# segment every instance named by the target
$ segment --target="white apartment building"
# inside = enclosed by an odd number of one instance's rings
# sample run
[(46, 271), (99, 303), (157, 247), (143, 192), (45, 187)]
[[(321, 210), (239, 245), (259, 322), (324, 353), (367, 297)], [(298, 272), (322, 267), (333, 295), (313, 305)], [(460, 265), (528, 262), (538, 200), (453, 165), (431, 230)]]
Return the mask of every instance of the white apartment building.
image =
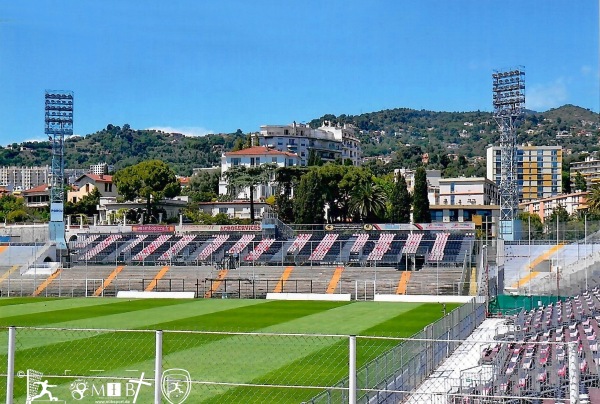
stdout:
[(440, 205), (494, 205), (498, 204), (499, 198), (498, 186), (492, 181), (482, 177), (473, 177), (469, 178), (463, 177), (458, 178), (448, 178), (439, 180), (439, 195)]
[(0, 186), (15, 190), (27, 190), (50, 182), (51, 171), (50, 166), (38, 167), (0, 166)]
[(579, 162), (574, 162), (570, 163), (570, 179), (572, 182), (573, 187), (574, 185), (575, 177), (579, 171), (586, 181), (588, 189), (595, 184), (600, 183), (600, 160), (590, 156), (586, 157), (585, 161)]
[(306, 124), (276, 125), (262, 125), (254, 142), (261, 146), (265, 146), (283, 152), (296, 153), (300, 159), (300, 165), (307, 165), (310, 150), (314, 150), (323, 162), (350, 159), (354, 165), (360, 165), (362, 157), (362, 150), (360, 142), (356, 136), (354, 127), (349, 125), (334, 125), (326, 121), (321, 127), (314, 129)]
[[(563, 153), (561, 146), (540, 146), (522, 145), (517, 147), (517, 175), (518, 197), (519, 201), (523, 202), (537, 199), (546, 198), (559, 195), (562, 191), (562, 177), (561, 172)], [(486, 177), (500, 186), (501, 172), (501, 147), (491, 146), (486, 149), (487, 170)]]
[[(279, 167), (288, 167), (300, 165), (300, 159), (298, 155), (288, 152), (284, 152), (261, 146), (254, 146), (249, 148), (237, 151), (223, 153), (221, 160), (221, 179), (219, 183), (219, 195), (228, 195), (228, 183), (225, 174), (231, 167), (242, 166), (251, 167), (266, 164), (273, 164)], [(262, 184), (256, 187), (254, 191), (254, 200), (262, 200), (276, 193), (276, 184), (271, 183)], [(239, 192), (235, 199), (249, 200), (250, 196), (250, 189), (247, 188)]]
[(99, 175), (104, 175), (109, 173), (110, 168), (108, 164), (104, 162), (105, 163), (101, 163), (90, 165), (89, 172), (90, 174)]
[(482, 226), (490, 235), (494, 234), (493, 228), (498, 220), (499, 214), (499, 205), (498, 207), (499, 194), (498, 187), (494, 182), (482, 177), (461, 178), (448, 178), (439, 180), (439, 202), (435, 204), (430, 204), (432, 222), (474, 222), (477, 226)]

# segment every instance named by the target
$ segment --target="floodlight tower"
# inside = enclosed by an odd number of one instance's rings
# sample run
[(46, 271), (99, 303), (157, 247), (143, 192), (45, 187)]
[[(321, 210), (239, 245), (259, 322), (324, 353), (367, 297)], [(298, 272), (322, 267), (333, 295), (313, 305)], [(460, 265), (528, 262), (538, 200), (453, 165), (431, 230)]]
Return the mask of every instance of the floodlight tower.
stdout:
[(64, 211), (65, 194), (64, 163), (64, 142), (65, 136), (73, 135), (73, 92), (61, 90), (46, 90), (45, 95), (45, 132), (52, 144), (52, 157), (50, 199), (50, 219), (49, 228), (50, 240), (55, 243), (57, 250), (66, 250)]
[(494, 118), (499, 127), (500, 134), (501, 163), (499, 192), (500, 196), (500, 234), (504, 240), (512, 241), (518, 239), (520, 231), (516, 222), (518, 206), (517, 163), (517, 139), (516, 128), (519, 120), (522, 116), (525, 105), (525, 70), (520, 66), (509, 70), (493, 71), (493, 96)]

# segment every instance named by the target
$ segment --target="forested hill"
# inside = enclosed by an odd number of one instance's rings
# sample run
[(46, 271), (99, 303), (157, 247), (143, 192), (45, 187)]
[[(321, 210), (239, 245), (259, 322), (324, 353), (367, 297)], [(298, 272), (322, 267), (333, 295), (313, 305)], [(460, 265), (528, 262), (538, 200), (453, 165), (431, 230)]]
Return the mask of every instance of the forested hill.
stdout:
[[(208, 167), (220, 164), (221, 152), (233, 149), (236, 139), (246, 138), (241, 131), (230, 134), (213, 134), (195, 137), (152, 130), (138, 130), (132, 129), (126, 124), (121, 127), (109, 124), (107, 128), (84, 137), (74, 136), (65, 141), (65, 168), (87, 168), (91, 164), (105, 162), (114, 166), (116, 170), (138, 163), (143, 160), (158, 159), (165, 161), (180, 175), (191, 175), (193, 167)], [(51, 164), (51, 144), (47, 141), (42, 142), (26, 142), (20, 145), (12, 145), (8, 148), (0, 149), (0, 165), (21, 165), (26, 166)]]
[[(352, 123), (358, 128), (365, 156), (394, 155), (405, 166), (414, 166), (420, 161), (421, 153), (427, 152), (436, 158), (450, 154), (462, 155), (469, 159), (484, 155), (487, 144), (497, 143), (499, 136), (496, 124), (490, 112), (439, 112), (398, 108), (353, 116), (349, 115), (325, 115), (310, 122), (311, 126), (317, 127), (325, 120), (341, 123)], [(72, 137), (65, 141), (66, 168), (87, 168), (91, 164), (106, 162), (118, 169), (149, 159), (160, 159), (166, 162), (180, 175), (190, 175), (193, 167), (207, 167), (219, 164), (222, 151), (232, 150), (235, 144), (246, 140), (246, 135), (241, 132), (191, 137), (152, 130), (134, 130), (126, 124), (121, 127), (110, 124), (104, 129), (82, 137)], [(569, 150), (574, 159), (580, 153), (600, 150), (598, 142), (600, 135), (600, 115), (570, 104), (559, 108), (540, 113), (529, 111), (519, 127), (519, 143), (531, 143), (535, 145), (560, 145)], [(0, 165), (51, 165), (51, 146), (47, 141), (11, 145), (0, 149)], [(266, 119), (265, 124), (285, 124), (285, 122), (270, 122)]]
[[(400, 108), (352, 116), (348, 115), (326, 115), (310, 122), (311, 126), (316, 127), (324, 120), (341, 123), (351, 123), (361, 131), (360, 138), (363, 143), (364, 156), (386, 155), (407, 147), (418, 147), (423, 151), (432, 154), (454, 153), (468, 157), (485, 156), (485, 148), (490, 144), (496, 144), (499, 139), (498, 129), (491, 112), (439, 112)], [(567, 105), (541, 113), (531, 111), (527, 112), (518, 129), (518, 142), (536, 145), (561, 145), (575, 153), (586, 151), (599, 150), (598, 143), (600, 132), (600, 115), (589, 110), (571, 105)]]

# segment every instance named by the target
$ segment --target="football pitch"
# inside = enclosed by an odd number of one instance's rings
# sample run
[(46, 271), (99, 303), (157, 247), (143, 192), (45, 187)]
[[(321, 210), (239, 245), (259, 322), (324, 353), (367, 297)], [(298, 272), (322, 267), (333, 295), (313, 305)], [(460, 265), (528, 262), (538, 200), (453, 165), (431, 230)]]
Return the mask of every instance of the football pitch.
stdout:
[[(27, 327), (17, 329), (15, 367), (22, 377), (15, 379), (15, 402), (25, 402), (27, 394), (27, 369), (44, 374), (38, 377), (51, 383), (54, 396), (65, 402), (89, 402), (134, 403), (134, 387), (125, 384), (141, 377), (150, 382), (154, 375), (155, 333), (146, 330), (164, 330), (162, 347), (163, 369), (184, 369), (193, 381), (187, 402), (233, 403), (302, 402), (340, 381), (348, 374), (348, 335), (398, 337), (409, 337), (443, 316), (441, 304), (362, 302), (269, 301), (263, 300), (212, 299), (188, 300), (129, 300), (105, 298), (74, 298), (56, 299), (34, 298), (0, 298), (1, 362), (7, 363), (8, 326)], [(399, 340), (358, 338), (357, 343), (357, 364), (358, 368), (399, 344)], [(154, 386), (144, 385), (138, 390), (137, 403), (151, 403)], [(107, 402), (109, 384), (115, 386), (116, 382), (124, 382), (124, 387)], [(1, 380), (0, 399), (5, 400), (5, 380)], [(448, 312), (459, 305), (446, 304)]]

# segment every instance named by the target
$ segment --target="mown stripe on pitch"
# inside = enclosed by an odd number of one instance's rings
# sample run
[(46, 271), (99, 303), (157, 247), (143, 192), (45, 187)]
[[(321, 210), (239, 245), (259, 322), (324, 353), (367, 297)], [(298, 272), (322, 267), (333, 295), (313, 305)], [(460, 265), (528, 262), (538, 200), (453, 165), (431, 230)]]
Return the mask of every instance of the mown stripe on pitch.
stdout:
[[(70, 374), (88, 374), (91, 369), (131, 369), (133, 365), (143, 362), (154, 355), (154, 340), (155, 336), (153, 332), (142, 333), (138, 332), (120, 333), (93, 331), (76, 331), (70, 334), (64, 331), (48, 330), (36, 330), (18, 329), (18, 359), (17, 368), (35, 368), (46, 374), (63, 374), (65, 369), (69, 369)], [(226, 334), (216, 335), (210, 335), (170, 333), (168, 339), (164, 339), (164, 353), (184, 350), (218, 340), (232, 338)], [(293, 316), (305, 315), (316, 311), (315, 306), (325, 310), (329, 307), (335, 307), (335, 304), (320, 305), (306, 305), (306, 310), (295, 309), (291, 311)], [(216, 327), (231, 326), (227, 321), (223, 321), (219, 313), (214, 313), (212, 325)], [(260, 314), (260, 310), (254, 313), (242, 306), (242, 314), (236, 313), (233, 317), (238, 318)], [(200, 323), (206, 325), (210, 323), (207, 319), (211, 317), (211, 314), (197, 317), (205, 317)], [(269, 316), (271, 322), (279, 321), (278, 316)], [(30, 346), (37, 343), (37, 346), (29, 349), (20, 349), (24, 346)], [(48, 341), (53, 339), (63, 339), (49, 344)], [(230, 317), (236, 310), (227, 310)], [(222, 301), (220, 305), (212, 305), (213, 307), (224, 306)], [(291, 317), (288, 312), (287, 320)], [(67, 337), (70, 341), (64, 341)]]
[(309, 302), (273, 301), (267, 301), (260, 305), (244, 307), (178, 320), (159, 323), (151, 325), (157, 329), (169, 330), (178, 329), (191, 329), (209, 331), (225, 331), (248, 332), (281, 323), (286, 322), (349, 304), (348, 302)]
[[(164, 343), (165, 365), (188, 368), (194, 379), (230, 381), (230, 380), (249, 381), (259, 376), (283, 367), (287, 364), (325, 348), (333, 343), (326, 339), (305, 345), (302, 339), (295, 341), (283, 341), (278, 337), (261, 337), (210, 335), (174, 334), (165, 333)], [(103, 375), (121, 375), (118, 369), (153, 369), (154, 333), (129, 333), (127, 334), (101, 334), (91, 339), (65, 342), (19, 352), (17, 358), (30, 358), (33, 362), (25, 360), (19, 362), (19, 368), (33, 367), (37, 369), (52, 366), (58, 357), (63, 360), (54, 371), (58, 372), (61, 368), (72, 369), (71, 374), (81, 374), (89, 371), (89, 362), (93, 363), (95, 369), (116, 369)], [(305, 321), (305, 325), (317, 323), (325, 324), (330, 318), (344, 318), (344, 306), (320, 313), (316, 313), (298, 320)], [(300, 306), (308, 306), (309, 311), (315, 311), (314, 305), (326, 308), (321, 301), (302, 305), (295, 304), (290, 306), (290, 312), (296, 316), (306, 311)], [(213, 325), (223, 326), (229, 322), (226, 313), (222, 312), (220, 321), (212, 321)], [(357, 310), (362, 309), (365, 321), (374, 319), (364, 308), (357, 304)], [(242, 310), (247, 316), (265, 314), (258, 310), (254, 311)], [(255, 331), (278, 331), (278, 324)], [(380, 312), (384, 306), (372, 305), (374, 313)], [(386, 303), (391, 307), (404, 311), (397, 303)], [(276, 307), (285, 302), (272, 302), (267, 304)], [(284, 322), (289, 328), (294, 321), (288, 315), (289, 322)], [(223, 372), (222, 378), (214, 374)], [(359, 324), (363, 321), (358, 318), (354, 318)], [(248, 369), (246, 364), (252, 364), (252, 368)], [(397, 324), (402, 324), (403, 320), (398, 320)], [(342, 351), (347, 352), (346, 344)], [(235, 313), (234, 319), (241, 313)], [(209, 375), (205, 379), (203, 372)], [(353, 316), (350, 311), (346, 315)], [(66, 351), (70, 355), (63, 356)], [(274, 344), (279, 339), (280, 344)], [(212, 394), (202, 398), (209, 398)], [(209, 316), (204, 316), (207, 321)], [(204, 321), (205, 325), (211, 324)]]
[[(5, 297), (0, 300), (0, 307), (19, 305), (37, 303), (42, 303), (40, 302), (46, 303), (54, 301), (70, 299), (65, 297), (37, 297), (33, 298), (29, 296), (24, 297)], [(4, 313), (0, 313), (0, 315)]]
[[(127, 312), (101, 317), (50, 324), (45, 324), (46, 327), (61, 328), (94, 328), (117, 329), (154, 329), (153, 323), (162, 318), (184, 318), (198, 315), (202, 313), (207, 314), (220, 311), (234, 307), (239, 307), (264, 303), (264, 300), (244, 300), (230, 299), (226, 301), (220, 300), (198, 300), (192, 301), (186, 300), (187, 303), (175, 306), (159, 307), (152, 308), (142, 311), (136, 311), (131, 314)], [(32, 331), (25, 329), (17, 329), (18, 335), (18, 350), (24, 350), (33, 349), (73, 340), (86, 339), (97, 335), (99, 333), (58, 331), (52, 330)], [(0, 333), (0, 352), (4, 352), (7, 342), (7, 333)]]
[[(185, 301), (175, 299), (171, 299), (166, 301), (161, 302), (154, 300), (123, 301), (116, 303), (109, 303), (85, 307), (71, 308), (41, 313), (22, 314), (15, 316), (0, 318), (0, 326), (7, 326), (11, 325), (23, 327), (28, 326), (32, 326), (47, 325), (60, 322), (78, 320), (76, 319), (94, 318), (126, 312), (139, 311), (158, 306), (169, 306), (181, 304)], [(102, 321), (97, 322), (97, 328), (102, 328)]]
[[(30, 297), (29, 297), (22, 298), (15, 298), (23, 301), (20, 304), (4, 306), (0, 312), (0, 318), (25, 314), (48, 312), (58, 310), (107, 304), (112, 303), (122, 302), (122, 300), (113, 299), (65, 298)], [(0, 302), (5, 300), (0, 298)], [(9, 298), (8, 300), (13, 300), (13, 298)]]
[[(277, 384), (276, 380), (285, 380), (285, 384), (309, 386), (314, 385), (332, 385), (347, 376), (348, 342), (347, 338), (342, 338), (305, 356), (272, 370), (263, 376), (252, 379), (249, 383), (262, 384)], [(413, 335), (427, 325), (441, 317), (442, 313), (436, 304), (412, 304), (406, 307), (406, 311), (360, 331), (354, 331), (350, 333), (361, 335), (408, 337)], [(292, 389), (237, 387), (229, 389), (220, 389), (227, 391), (221, 394), (215, 391), (210, 392), (206, 391), (204, 396), (213, 396), (208, 400), (203, 402), (211, 403), (232, 402), (241, 397), (248, 397), (247, 403), (280, 402), (301, 402), (307, 400), (316, 395), (319, 391), (303, 389)], [(359, 368), (400, 343), (398, 340), (387, 340), (383, 339), (371, 340), (359, 338), (357, 342), (357, 367)], [(448, 305), (447, 310), (451, 310), (459, 305)], [(411, 324), (406, 328), (404, 324)]]

